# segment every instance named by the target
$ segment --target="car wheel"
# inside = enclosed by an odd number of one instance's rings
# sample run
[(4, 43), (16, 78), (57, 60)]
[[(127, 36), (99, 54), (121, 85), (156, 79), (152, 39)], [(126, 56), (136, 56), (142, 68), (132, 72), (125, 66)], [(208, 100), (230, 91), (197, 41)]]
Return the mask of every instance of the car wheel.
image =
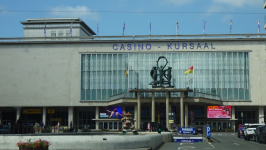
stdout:
[(246, 136), (244, 136), (244, 140), (247, 140)]
[(263, 142), (263, 144), (266, 144), (266, 139), (264, 139)]
[(247, 141), (250, 141), (250, 136), (247, 136)]

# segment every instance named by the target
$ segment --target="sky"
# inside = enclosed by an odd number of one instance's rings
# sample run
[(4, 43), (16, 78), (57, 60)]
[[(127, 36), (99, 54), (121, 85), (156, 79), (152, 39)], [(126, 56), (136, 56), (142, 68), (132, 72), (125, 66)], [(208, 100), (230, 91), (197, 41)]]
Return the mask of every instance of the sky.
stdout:
[(260, 20), (260, 33), (266, 33), (264, 29), (264, 18), (266, 14), (266, 9), (263, 9), (264, 0), (44, 0), (0, 0), (0, 38), (7, 37), (23, 37), (23, 27), (20, 21), (26, 21), (27, 18), (59, 18), (78, 17), (82, 20), (97, 34), (97, 22), (99, 25), (99, 36), (122, 35), (124, 21), (125, 23), (125, 35), (150, 35), (150, 21), (151, 23), (151, 35), (172, 35), (176, 34), (176, 21), (178, 21), (179, 26), (179, 30), (178, 34), (203, 34), (203, 19), (206, 23), (205, 28), (205, 34), (230, 34), (230, 19), (233, 21), (231, 34), (254, 33), (258, 33), (258, 20)]

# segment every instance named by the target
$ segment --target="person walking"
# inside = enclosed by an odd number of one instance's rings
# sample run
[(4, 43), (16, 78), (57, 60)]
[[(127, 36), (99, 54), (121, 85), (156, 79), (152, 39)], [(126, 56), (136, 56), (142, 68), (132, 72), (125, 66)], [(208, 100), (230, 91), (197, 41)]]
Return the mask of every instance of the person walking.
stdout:
[(148, 132), (150, 132), (150, 122), (148, 122), (147, 127)]
[(60, 125), (60, 122), (58, 121), (57, 128), (59, 134)]
[(44, 124), (42, 120), (40, 125), (42, 129), (44, 126)]

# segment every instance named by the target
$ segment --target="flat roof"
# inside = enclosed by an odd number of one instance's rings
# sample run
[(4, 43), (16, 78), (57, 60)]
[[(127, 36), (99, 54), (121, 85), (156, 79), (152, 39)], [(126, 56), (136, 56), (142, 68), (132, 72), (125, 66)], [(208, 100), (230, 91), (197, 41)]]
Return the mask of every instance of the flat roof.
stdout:
[(44, 23), (48, 24), (52, 24), (56, 23), (60, 24), (65, 23), (80, 23), (90, 34), (95, 35), (97, 34), (83, 21), (79, 18), (77, 17), (73, 17), (75, 18), (33, 18), (25, 19), (28, 21), (21, 21), (20, 23), (24, 25), (29, 24), (41, 24), (39, 23), (46, 24)]

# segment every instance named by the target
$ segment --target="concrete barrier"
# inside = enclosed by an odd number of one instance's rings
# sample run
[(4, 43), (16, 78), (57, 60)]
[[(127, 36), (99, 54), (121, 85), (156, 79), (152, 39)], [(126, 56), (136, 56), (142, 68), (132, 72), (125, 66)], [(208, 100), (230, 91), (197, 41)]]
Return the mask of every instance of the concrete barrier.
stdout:
[(20, 141), (26, 142), (29, 138), (31, 141), (35, 141), (39, 139), (47, 140), (53, 144), (49, 148), (49, 150), (53, 150), (64, 149), (66, 150), (71, 149), (89, 150), (104, 149), (123, 149), (146, 148), (150, 148), (154, 149), (162, 143), (165, 142), (172, 142), (172, 134), (169, 132), (158, 134), (151, 134), (129, 135), (55, 135), (47, 136), (49, 135), (39, 136), (26, 136), (20, 135), (16, 136), (12, 135), (6, 135), (0, 136), (0, 150), (14, 150), (19, 148), (15, 144)]

